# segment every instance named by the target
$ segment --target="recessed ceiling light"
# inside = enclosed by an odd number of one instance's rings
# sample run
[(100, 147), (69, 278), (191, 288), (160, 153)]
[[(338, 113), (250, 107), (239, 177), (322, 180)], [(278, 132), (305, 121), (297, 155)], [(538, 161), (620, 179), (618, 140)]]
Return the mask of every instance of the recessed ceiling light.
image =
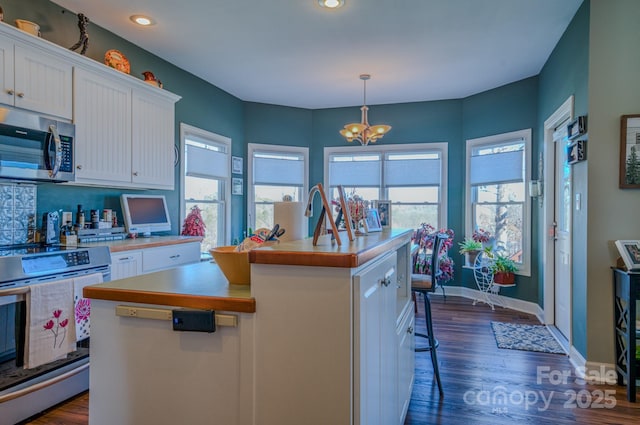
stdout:
[(130, 20), (139, 25), (144, 26), (150, 26), (155, 24), (157, 22), (151, 18), (147, 16), (143, 15), (132, 15), (131, 17), (130, 15)]
[(322, 7), (334, 9), (332, 8), (338, 8), (344, 5), (344, 0), (318, 0), (318, 2)]

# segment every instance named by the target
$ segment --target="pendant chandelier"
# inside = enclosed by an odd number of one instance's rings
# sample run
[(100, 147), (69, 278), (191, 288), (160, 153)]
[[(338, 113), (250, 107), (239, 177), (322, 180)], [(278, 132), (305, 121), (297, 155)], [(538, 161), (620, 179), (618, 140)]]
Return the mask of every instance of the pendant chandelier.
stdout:
[(370, 143), (375, 143), (378, 139), (383, 137), (392, 127), (388, 125), (376, 125), (370, 126), (368, 122), (368, 108), (366, 105), (366, 81), (372, 77), (368, 74), (361, 74), (360, 78), (364, 83), (364, 99), (363, 106), (360, 108), (362, 112), (361, 121), (360, 123), (351, 123), (344, 126), (340, 133), (348, 142), (359, 141), (364, 147)]

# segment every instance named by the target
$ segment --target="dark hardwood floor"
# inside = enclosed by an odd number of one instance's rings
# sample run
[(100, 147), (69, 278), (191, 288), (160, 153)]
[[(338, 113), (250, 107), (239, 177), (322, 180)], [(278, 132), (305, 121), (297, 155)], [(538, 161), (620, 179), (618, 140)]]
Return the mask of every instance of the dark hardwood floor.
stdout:
[[(439, 424), (456, 425), (495, 425), (519, 423), (560, 425), (565, 424), (597, 425), (608, 424), (640, 424), (640, 397), (638, 403), (627, 403), (625, 387), (612, 385), (592, 385), (580, 383), (567, 356), (562, 355), (497, 349), (490, 324), (491, 320), (515, 323), (538, 324), (537, 319), (533, 316), (497, 307), (495, 313), (483, 303), (472, 307), (470, 299), (448, 296), (445, 303), (441, 296), (432, 296), (432, 305), (436, 335), (440, 342), (438, 356), (445, 395), (440, 400), (433, 376), (429, 353), (416, 353), (416, 374), (413, 394), (405, 425)], [(26, 423), (33, 425), (87, 425), (89, 393), (84, 393)], [(420, 309), (416, 322), (417, 332), (424, 330), (424, 312), (419, 298)], [(569, 376), (562, 380), (562, 373)], [(539, 369), (549, 374), (538, 373)]]

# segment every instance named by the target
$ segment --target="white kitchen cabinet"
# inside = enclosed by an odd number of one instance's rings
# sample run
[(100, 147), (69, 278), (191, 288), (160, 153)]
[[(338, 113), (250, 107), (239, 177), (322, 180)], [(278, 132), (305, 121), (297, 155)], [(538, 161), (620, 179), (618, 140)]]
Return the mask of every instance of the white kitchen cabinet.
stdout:
[(131, 88), (119, 80), (77, 67), (74, 72), (74, 120), (76, 127), (76, 182), (97, 184), (110, 182), (116, 185), (130, 184), (131, 180)]
[(121, 79), (87, 70), (77, 67), (74, 74), (74, 121), (76, 125), (77, 154), (76, 167), (76, 184), (85, 184), (137, 188), (174, 189), (174, 106), (175, 98), (164, 93), (157, 88), (147, 87), (142, 88), (134, 87)]
[(401, 423), (402, 419), (406, 416), (411, 398), (414, 380), (415, 358), (415, 315), (413, 303), (409, 303), (396, 330), (396, 343), (398, 359), (397, 364), (397, 398), (398, 398), (396, 423)]
[(173, 189), (174, 185), (174, 162), (175, 158), (174, 141), (174, 103), (152, 93), (143, 93), (138, 90), (133, 90), (132, 109), (132, 144), (131, 148), (132, 162), (132, 183), (143, 187)]
[(111, 254), (111, 280), (116, 280), (139, 275), (143, 273), (143, 256), (142, 251), (138, 250), (132, 251), (119, 252)]
[(72, 74), (73, 66), (69, 63), (42, 49), (2, 36), (0, 40), (0, 57), (2, 73), (0, 77), (1, 90), (0, 95), (0, 102), (4, 104), (67, 119), (72, 119)]
[(175, 267), (186, 264), (194, 263), (200, 261), (200, 248), (201, 246), (199, 242), (185, 243), (142, 249), (143, 259), (143, 273), (147, 273), (159, 270)]
[(384, 425), (397, 423), (396, 387), (397, 383), (396, 356), (396, 316), (395, 311), (397, 291), (396, 273), (397, 261), (397, 253), (393, 252), (380, 259), (366, 269), (354, 276), (354, 291), (356, 295), (354, 330), (355, 372), (354, 376), (355, 392), (355, 424)]

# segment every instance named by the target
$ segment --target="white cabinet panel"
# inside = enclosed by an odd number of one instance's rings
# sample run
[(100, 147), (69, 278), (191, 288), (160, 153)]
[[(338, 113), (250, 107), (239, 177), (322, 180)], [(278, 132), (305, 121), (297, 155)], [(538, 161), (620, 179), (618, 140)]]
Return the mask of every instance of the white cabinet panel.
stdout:
[(415, 362), (415, 316), (413, 303), (409, 303), (406, 310), (400, 325), (396, 331), (396, 346), (398, 347), (397, 376), (398, 382), (397, 386), (398, 404), (398, 419), (396, 423), (401, 423), (408, 410), (413, 386)]
[(134, 276), (141, 274), (143, 269), (142, 264), (143, 258), (142, 251), (127, 251), (122, 253), (115, 253), (111, 255), (111, 281)]
[(2, 87), (0, 102), (9, 105), (68, 119), (72, 119), (72, 65), (41, 49), (29, 46), (7, 38), (0, 37), (0, 58), (2, 64), (0, 80)]
[(80, 183), (101, 181), (110, 182), (131, 182), (131, 89), (117, 81), (76, 67), (74, 75), (74, 121), (76, 125), (76, 181)]
[(200, 259), (200, 243), (188, 243), (151, 248), (143, 249), (143, 272), (146, 273), (163, 269), (167, 269), (181, 265), (198, 262)]
[(142, 94), (134, 90), (132, 112), (133, 119), (132, 126), (132, 182), (141, 186), (174, 189), (174, 103), (147, 93)]
[(354, 276), (354, 290), (359, 300), (355, 305), (354, 336), (356, 340), (354, 346), (356, 363), (354, 367), (355, 371), (355, 424), (385, 425), (397, 422), (396, 387), (397, 383), (396, 374), (396, 303), (397, 291), (396, 270), (397, 266), (396, 253), (394, 252), (377, 261), (368, 268)]

